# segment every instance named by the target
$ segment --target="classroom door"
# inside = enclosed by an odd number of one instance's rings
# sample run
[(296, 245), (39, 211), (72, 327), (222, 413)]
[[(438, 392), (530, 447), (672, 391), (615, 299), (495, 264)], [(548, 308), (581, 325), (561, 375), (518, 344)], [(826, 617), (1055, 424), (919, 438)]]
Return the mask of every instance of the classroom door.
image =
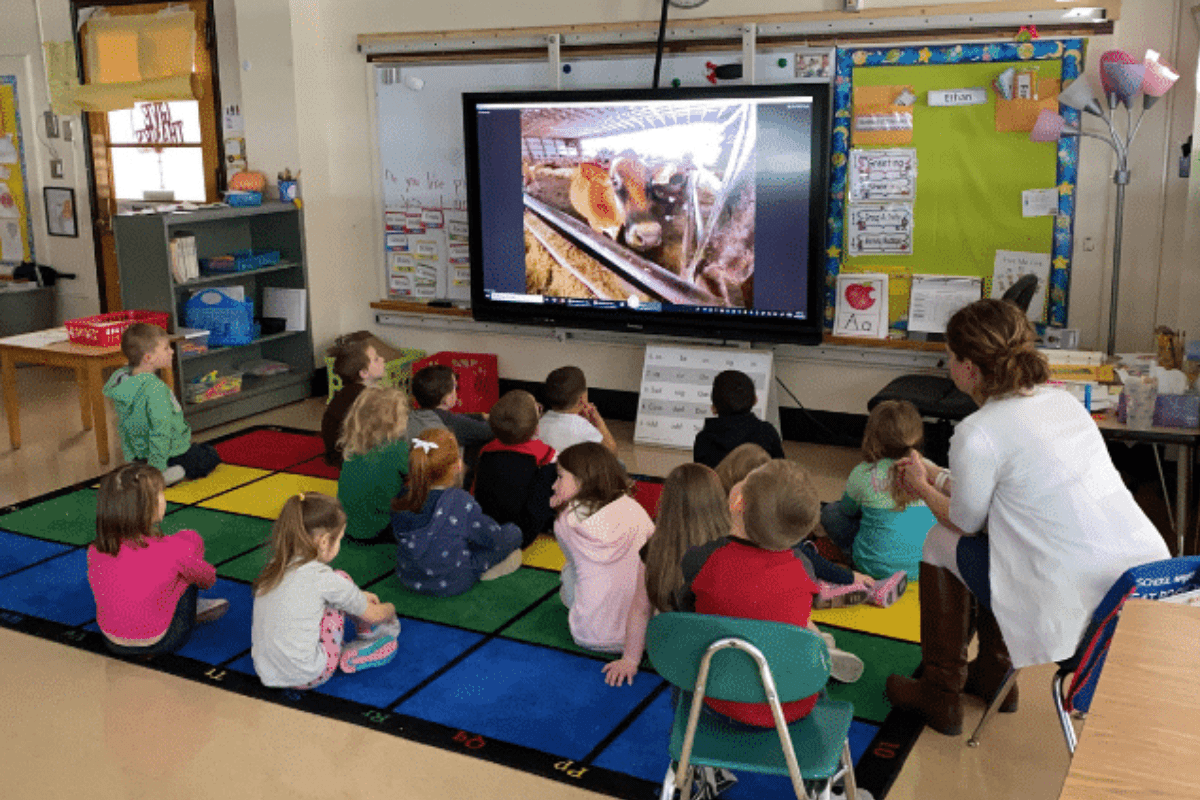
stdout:
[[(86, 113), (92, 176), (92, 209), (97, 268), (102, 311), (122, 310), (120, 280), (111, 219), (123, 202), (144, 200), (146, 191), (174, 191), (176, 201), (216, 202), (222, 183), (218, 117), (220, 102), (214, 71), (216, 47), (211, 0), (192, 0), (186, 3), (121, 4), (121, 0), (76, 0), (77, 9), (103, 6), (106, 13), (113, 16), (157, 13), (169, 7), (188, 6), (195, 14), (194, 70), (203, 92), (198, 100), (138, 103), (133, 109)], [(86, 22), (80, 29), (79, 49), (81, 53), (88, 28)], [(86, 79), (87, 59), (81, 56)]]

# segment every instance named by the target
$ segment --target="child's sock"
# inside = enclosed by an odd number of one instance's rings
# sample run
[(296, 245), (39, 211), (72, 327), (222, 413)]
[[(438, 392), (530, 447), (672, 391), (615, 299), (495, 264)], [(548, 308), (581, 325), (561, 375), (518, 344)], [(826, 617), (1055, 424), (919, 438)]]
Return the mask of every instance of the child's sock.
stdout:
[(511, 574), (521, 567), (523, 562), (523, 555), (521, 550), (517, 549), (508, 555), (505, 559), (494, 565), (480, 575), (479, 580), (484, 581), (493, 580)]
[(372, 640), (385, 636), (398, 637), (401, 628), (399, 618), (392, 619), (372, 626), (366, 623), (361, 620), (355, 619), (355, 624), (357, 631), (356, 636), (356, 640)]
[(900, 571), (881, 581), (877, 581), (871, 590), (867, 602), (878, 607), (886, 608), (896, 602), (904, 593), (907, 587), (907, 576), (905, 571)]
[(170, 486), (181, 481), (186, 477), (186, 473), (183, 467), (177, 465), (167, 467), (162, 473), (165, 485)]
[(392, 636), (382, 636), (371, 639), (357, 639), (344, 647), (341, 655), (340, 666), (341, 670), (346, 673), (352, 673), (366, 669), (384, 666), (394, 658), (398, 650), (397, 638)]
[(229, 600), (222, 598), (197, 598), (195, 621), (198, 623), (209, 622), (217, 620), (226, 613), (229, 607)]
[(860, 582), (845, 584), (836, 584), (825, 581), (819, 580), (817, 582), (820, 592), (813, 604), (814, 609), (821, 609), (836, 608), (860, 604), (867, 599), (869, 592), (866, 586)]

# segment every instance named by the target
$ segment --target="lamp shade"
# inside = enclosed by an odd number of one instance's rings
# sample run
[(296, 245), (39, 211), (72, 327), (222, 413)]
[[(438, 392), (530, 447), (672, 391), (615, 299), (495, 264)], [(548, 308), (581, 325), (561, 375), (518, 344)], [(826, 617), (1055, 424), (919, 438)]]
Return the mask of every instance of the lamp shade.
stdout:
[(1081, 75), (1057, 96), (1061, 104), (1076, 110), (1087, 111), (1098, 116), (1102, 116), (1101, 109), (1096, 100), (1093, 88), (1089, 80), (1085, 76)]
[(1100, 69), (1100, 76), (1102, 88), (1106, 95), (1116, 92), (1116, 86), (1112, 83), (1113, 79), (1109, 74), (1106, 65), (1110, 63), (1119, 64), (1134, 64), (1139, 63), (1133, 56), (1126, 52), (1121, 50), (1109, 50), (1102, 54), (1099, 61)]
[(1111, 95), (1115, 95), (1127, 108), (1131, 107), (1133, 99), (1141, 89), (1147, 69), (1144, 63), (1131, 64), (1120, 62), (1111, 61), (1102, 64), (1102, 78), (1108, 86), (1107, 92)]
[(1030, 140), (1036, 142), (1056, 142), (1063, 133), (1072, 133), (1076, 130), (1071, 128), (1060, 114), (1048, 109), (1042, 109), (1039, 114), (1029, 135)]
[(1148, 50), (1144, 61), (1145, 71), (1145, 77), (1142, 89), (1147, 96), (1157, 98), (1165, 94), (1180, 77), (1170, 66), (1160, 60), (1157, 51)]

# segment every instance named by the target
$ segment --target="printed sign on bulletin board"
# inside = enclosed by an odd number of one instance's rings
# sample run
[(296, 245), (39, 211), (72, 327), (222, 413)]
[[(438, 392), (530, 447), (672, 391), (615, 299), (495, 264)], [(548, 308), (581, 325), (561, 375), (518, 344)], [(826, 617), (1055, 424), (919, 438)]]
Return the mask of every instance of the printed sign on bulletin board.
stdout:
[(766, 419), (768, 398), (773, 377), (773, 354), (767, 351), (659, 346), (648, 346), (646, 349), (634, 440), (639, 443), (691, 448), (707, 417), (712, 416), (711, 388), (715, 376), (724, 370), (738, 370), (747, 374), (755, 384), (758, 399), (752, 411), (761, 419)]

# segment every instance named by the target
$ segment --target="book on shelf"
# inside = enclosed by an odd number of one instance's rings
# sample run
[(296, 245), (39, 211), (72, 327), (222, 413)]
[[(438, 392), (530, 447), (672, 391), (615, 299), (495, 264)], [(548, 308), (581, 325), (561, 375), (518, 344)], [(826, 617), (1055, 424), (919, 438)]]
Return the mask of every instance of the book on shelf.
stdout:
[(185, 283), (200, 277), (195, 237), (189, 234), (180, 234), (173, 237), (169, 242), (172, 271), (177, 283)]

